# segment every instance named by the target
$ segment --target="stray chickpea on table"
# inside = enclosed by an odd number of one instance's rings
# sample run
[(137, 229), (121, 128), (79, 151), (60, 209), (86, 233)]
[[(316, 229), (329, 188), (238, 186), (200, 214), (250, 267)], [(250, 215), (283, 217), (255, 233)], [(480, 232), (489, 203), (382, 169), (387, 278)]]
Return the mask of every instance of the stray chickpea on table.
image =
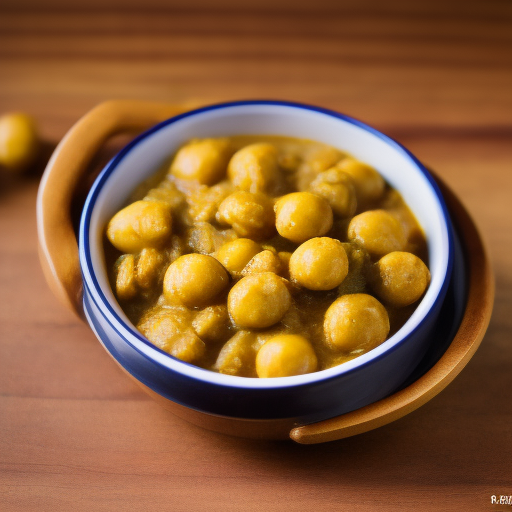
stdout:
[(22, 113), (11, 113), (0, 116), (0, 167), (11, 173), (18, 173), (23, 171), (29, 167), (37, 158), (41, 144), (34, 119), (29, 115)]

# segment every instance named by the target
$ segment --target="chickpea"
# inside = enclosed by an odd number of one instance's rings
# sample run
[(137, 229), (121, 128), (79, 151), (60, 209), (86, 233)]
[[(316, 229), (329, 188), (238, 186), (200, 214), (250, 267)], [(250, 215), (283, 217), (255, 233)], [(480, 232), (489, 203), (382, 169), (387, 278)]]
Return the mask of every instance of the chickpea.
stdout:
[(205, 345), (203, 340), (191, 329), (189, 329), (175, 339), (169, 353), (176, 358), (187, 363), (194, 363), (203, 357), (205, 350)]
[(218, 342), (226, 339), (229, 334), (229, 318), (226, 304), (210, 306), (200, 311), (195, 318), (192, 323), (195, 332), (201, 339), (207, 342)]
[(305, 242), (296, 249), (290, 259), (290, 275), (293, 281), (311, 290), (330, 290), (340, 285), (347, 275), (349, 266), (347, 255), (340, 241), (327, 237), (314, 238)]
[(220, 204), (216, 217), (217, 221), (222, 224), (231, 225), (239, 236), (244, 237), (259, 239), (271, 236), (274, 232), (275, 228), (275, 217), (272, 202), (267, 196), (243, 191), (237, 191), (230, 195)]
[(243, 190), (254, 193), (266, 191), (275, 178), (278, 168), (278, 154), (276, 149), (273, 145), (266, 143), (258, 143), (245, 146), (234, 154), (229, 163), (227, 171), (229, 177), (235, 186)]
[(218, 139), (204, 139), (190, 142), (178, 151), (170, 167), (170, 172), (175, 176), (182, 179), (190, 180), (194, 180), (201, 184), (210, 185), (218, 182), (225, 176), (226, 168), (232, 153), (231, 145), (228, 139), (222, 138)]
[(289, 334), (282, 334), (274, 337), (267, 341), (259, 350), (256, 357), (256, 371), (259, 378), (285, 377), (304, 374), (316, 371), (318, 364), (317, 357), (310, 342), (304, 336)]
[(325, 313), (324, 324), (324, 332), (326, 344), (334, 351), (353, 352), (364, 353), (374, 348), (384, 342), (389, 332), (390, 326), (387, 311), (379, 301), (370, 295), (359, 293), (360, 294), (345, 295), (334, 301)]
[(290, 261), (292, 254), (291, 252), (287, 251), (280, 251), (277, 255), (279, 258), (281, 262), (281, 275), (283, 275), (283, 277), (289, 278), (289, 269)]
[(287, 172), (292, 172), (296, 171), (302, 162), (302, 158), (298, 154), (291, 152), (287, 152), (278, 156), (278, 163), (280, 168)]
[(214, 369), (223, 374), (250, 377), (254, 373), (255, 355), (255, 351), (252, 346), (255, 340), (255, 336), (252, 332), (241, 330), (226, 342), (220, 351), (216, 361), (214, 365)]
[(233, 286), (228, 295), (228, 310), (232, 319), (239, 328), (261, 328), (268, 327), (280, 321), (291, 305), (291, 296), (282, 278), (271, 272), (265, 273), (251, 274), (243, 278)]
[(116, 280), (116, 294), (119, 300), (129, 300), (135, 297), (137, 293), (137, 285), (135, 277), (135, 257), (131, 254), (124, 254), (116, 262), (117, 273)]
[(116, 213), (109, 223), (107, 229), (107, 236), (113, 246), (122, 252), (129, 253), (137, 253), (146, 247), (160, 247), (167, 241), (171, 234), (172, 228), (172, 220), (170, 206), (164, 203), (153, 201), (136, 201)]
[(337, 168), (332, 168), (319, 174), (313, 181), (310, 186), (311, 191), (327, 200), (335, 214), (343, 218), (350, 217), (356, 212), (357, 203), (355, 189), (352, 179), (349, 175)]
[(308, 156), (308, 163), (311, 168), (315, 173), (319, 173), (326, 170), (333, 166), (338, 162), (346, 155), (334, 147), (324, 145), (317, 148)]
[(194, 222), (211, 222), (215, 220), (216, 213), (221, 202), (233, 192), (234, 188), (229, 181), (225, 180), (210, 187), (205, 186), (200, 188), (194, 193), (189, 196), (188, 201), (190, 205), (189, 213)]
[(401, 223), (392, 215), (384, 210), (371, 210), (360, 214), (352, 218), (349, 224), (348, 231), (348, 236), (349, 240), (356, 242), (374, 256), (382, 256), (393, 251), (401, 251), (405, 246), (407, 241)]
[(294, 192), (286, 195), (280, 198), (275, 205), (276, 219), (276, 228), (280, 235), (296, 243), (301, 243), (311, 238), (324, 235), (332, 227), (333, 219), (332, 210), (327, 200), (314, 194), (307, 192)]
[(280, 273), (282, 266), (281, 261), (277, 254), (276, 254), (270, 250), (263, 250), (254, 256), (242, 270), (242, 274), (246, 275), (254, 273), (271, 272), (278, 274)]
[(205, 344), (192, 329), (188, 329), (175, 340), (173, 345), (169, 352), (173, 356), (183, 361), (190, 363), (194, 363), (201, 359), (205, 352)]
[[(281, 320), (279, 325), (274, 329), (279, 329), (282, 331), (275, 334), (290, 334), (296, 332), (306, 332), (307, 328), (303, 320), (301, 315), (300, 310), (296, 303), (292, 303), (290, 307)], [(271, 328), (265, 332), (271, 332)], [(306, 319), (306, 324), (308, 321)]]
[(141, 184), (135, 190), (133, 195), (138, 197), (142, 194), (145, 194), (143, 198), (146, 201), (155, 201), (169, 204), (172, 213), (177, 213), (185, 207), (186, 203), (186, 199), (184, 193), (179, 190), (175, 182), (164, 178), (164, 181), (159, 184), (154, 188), (149, 189), (146, 193), (145, 184)]
[(374, 265), (371, 280), (371, 285), (376, 295), (384, 301), (396, 307), (403, 307), (415, 302), (423, 295), (429, 284), (430, 280), (430, 273), (427, 267), (421, 259), (411, 253), (398, 251), (389, 253), (382, 258)]
[(216, 257), (223, 266), (231, 273), (240, 273), (250, 260), (258, 253), (262, 250), (262, 247), (257, 243), (250, 239), (244, 238), (239, 238), (223, 245), (217, 253)]
[(141, 332), (154, 344), (160, 349), (181, 360), (186, 362), (193, 363), (197, 362), (204, 354), (205, 350), (205, 344), (192, 329), (189, 325), (189, 319), (187, 313), (174, 308), (170, 311), (161, 311), (142, 320), (138, 327)]
[(358, 205), (360, 209), (377, 200), (382, 196), (385, 186), (385, 182), (381, 175), (372, 167), (356, 160), (351, 158), (348, 158), (341, 161), (337, 166), (341, 170), (350, 176), (353, 181)]
[(263, 250), (272, 252), (273, 254), (277, 255), (277, 249), (270, 243), (262, 243), (261, 245)]
[(37, 156), (40, 144), (34, 120), (30, 116), (20, 113), (13, 113), (0, 117), (0, 164), (9, 170), (13, 171), (22, 170), (31, 164)]
[(164, 255), (156, 249), (152, 248), (144, 248), (140, 254), (137, 262), (136, 275), (137, 283), (141, 288), (148, 289), (150, 288), (157, 278), (164, 262)]
[(178, 235), (172, 235), (168, 243), (168, 249), (166, 253), (168, 261), (171, 263), (183, 255), (186, 251), (184, 240)]
[(207, 222), (197, 222), (196, 224), (186, 230), (184, 238), (188, 247), (194, 252), (205, 254), (210, 254), (220, 249), (220, 247), (229, 241), (236, 238), (236, 233), (232, 230), (218, 230), (211, 224)]
[(228, 284), (229, 277), (225, 269), (216, 259), (211, 256), (193, 253), (181, 256), (168, 267), (164, 277), (163, 289), (166, 299), (171, 302), (176, 296), (182, 304), (190, 308), (199, 307), (207, 305), (225, 289)]

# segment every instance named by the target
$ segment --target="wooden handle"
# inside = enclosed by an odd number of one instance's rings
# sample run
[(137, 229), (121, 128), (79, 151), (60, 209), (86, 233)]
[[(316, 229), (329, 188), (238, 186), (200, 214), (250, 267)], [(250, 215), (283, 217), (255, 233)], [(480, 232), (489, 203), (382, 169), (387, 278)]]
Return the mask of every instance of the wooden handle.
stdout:
[(86, 171), (93, 157), (104, 143), (114, 135), (125, 132), (139, 132), (161, 121), (189, 109), (192, 105), (173, 105), (142, 101), (114, 100), (100, 104), (79, 120), (69, 131), (56, 148), (43, 174), (37, 197), (37, 219), (40, 261), (48, 284), (60, 302), (83, 319), (82, 285), (77, 242), (71, 219), (71, 203), (77, 184)]

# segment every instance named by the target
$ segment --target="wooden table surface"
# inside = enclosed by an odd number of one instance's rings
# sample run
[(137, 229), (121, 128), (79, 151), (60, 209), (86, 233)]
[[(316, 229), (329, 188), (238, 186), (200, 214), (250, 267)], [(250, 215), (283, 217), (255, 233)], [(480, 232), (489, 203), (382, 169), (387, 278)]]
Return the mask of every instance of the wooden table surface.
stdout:
[(177, 2), (113, 0), (63, 1), (3, 0), (0, 7), (0, 111), (23, 110), (35, 116), (45, 139), (56, 143), (79, 117), (96, 104), (111, 97), (172, 101), (196, 100), (205, 102), (246, 98), (279, 98), (307, 102), (336, 109), (364, 120), (398, 139), (441, 175), (467, 206), (487, 240), (496, 278), (496, 302), (489, 329), (478, 352), (456, 380), (437, 397), (407, 417), (369, 433), (324, 445), (300, 446), (290, 442), (260, 442), (226, 437), (188, 424), (160, 408), (119, 371), (86, 325), (79, 323), (56, 302), (42, 277), (36, 250), (35, 200), (40, 173), (37, 169), (17, 179), (0, 178), (0, 511), (208, 510), (463, 511), (510, 510), (508, 506), (491, 505), (491, 496), (512, 495), (512, 207), (512, 138), (511, 5), (508, 1), (351, 2), (261, 0), (256, 2), (190, 0)]

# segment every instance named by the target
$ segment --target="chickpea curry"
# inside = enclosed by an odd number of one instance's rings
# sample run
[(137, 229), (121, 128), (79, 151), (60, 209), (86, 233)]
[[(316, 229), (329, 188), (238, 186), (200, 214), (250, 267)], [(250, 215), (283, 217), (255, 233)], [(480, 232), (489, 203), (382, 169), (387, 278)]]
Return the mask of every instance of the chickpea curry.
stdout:
[(430, 283), (425, 235), (398, 192), (389, 186), (374, 168), (333, 147), (313, 141), (273, 136), (238, 136), (226, 138), (193, 140), (183, 146), (157, 174), (139, 186), (125, 207), (113, 216), (106, 229), (105, 251), (111, 285), (120, 304), (130, 320), (147, 339), (162, 350), (186, 362), (223, 374), (262, 378), (298, 375), (333, 367), (374, 349), (400, 328), (410, 316)]

